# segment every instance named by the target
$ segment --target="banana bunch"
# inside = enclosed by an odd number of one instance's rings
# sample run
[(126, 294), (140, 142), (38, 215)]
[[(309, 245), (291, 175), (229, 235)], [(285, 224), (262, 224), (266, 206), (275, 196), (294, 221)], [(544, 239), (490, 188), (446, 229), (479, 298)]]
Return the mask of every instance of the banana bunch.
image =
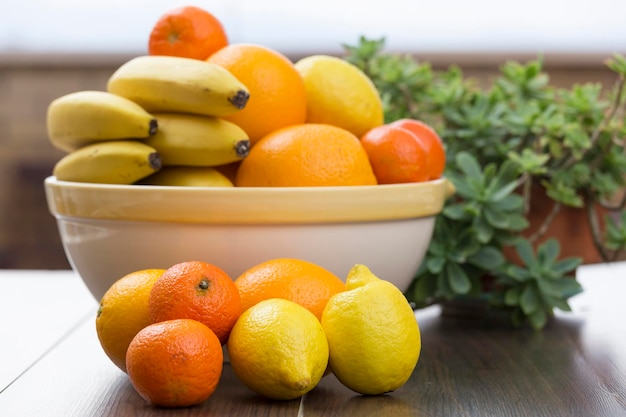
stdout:
[(47, 114), (48, 137), (53, 146), (68, 153), (54, 166), (54, 174), (59, 180), (118, 184), (196, 185), (232, 186), (231, 181), (217, 171), (217, 167), (239, 161), (247, 156), (250, 148), (249, 136), (236, 125), (221, 118), (245, 108), (250, 94), (245, 86), (223, 67), (203, 61), (185, 58), (162, 56), (139, 56), (121, 65), (109, 78), (106, 91), (80, 91), (57, 98), (50, 103)]
[(134, 58), (125, 63), (115, 71), (108, 81), (107, 90), (112, 93), (129, 99), (137, 103), (149, 112), (171, 112), (188, 113), (219, 117), (231, 115), (245, 107), (249, 98), (248, 89), (226, 69), (218, 65), (195, 59), (167, 56), (154, 56), (148, 55)]

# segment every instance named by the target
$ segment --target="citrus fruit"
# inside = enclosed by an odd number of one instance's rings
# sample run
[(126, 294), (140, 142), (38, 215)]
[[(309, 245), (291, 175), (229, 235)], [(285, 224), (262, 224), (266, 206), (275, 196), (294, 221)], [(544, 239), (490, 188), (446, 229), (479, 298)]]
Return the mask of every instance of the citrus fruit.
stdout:
[(428, 156), (429, 164), (429, 180), (437, 179), (441, 177), (444, 171), (446, 163), (446, 153), (442, 141), (437, 133), (432, 127), (421, 121), (407, 118), (408, 119), (400, 119), (391, 123), (392, 126), (398, 126), (410, 131), (417, 137), (424, 146)]
[(215, 390), (221, 377), (223, 362), (223, 353), (222, 346), (218, 338), (208, 327), (197, 321), (189, 319), (177, 319), (151, 324), (140, 331), (130, 343), (127, 354), (127, 362), (129, 379), (137, 392), (147, 401), (152, 404), (165, 407), (184, 407), (198, 404), (209, 398)]
[(138, 184), (149, 185), (179, 186), (200, 187), (234, 187), (232, 181), (214, 167), (192, 166), (167, 166), (139, 181)]
[(405, 183), (427, 181), (430, 176), (428, 155), (424, 145), (417, 139), (413, 133), (401, 127), (392, 125), (381, 125), (370, 130), (362, 136), (361, 143), (367, 154), (376, 177), (379, 184)]
[(228, 38), (221, 21), (209, 12), (201, 8), (193, 6), (185, 6), (173, 9), (161, 15), (151, 30), (148, 43), (148, 54), (153, 55), (159, 55), (176, 56), (204, 60), (217, 50), (222, 48), (228, 44)]
[(304, 123), (306, 115), (306, 94), (303, 80), (291, 61), (278, 51), (264, 46), (252, 44), (230, 44), (211, 55), (207, 61), (223, 66), (227, 69), (247, 87), (250, 93), (250, 98), (245, 108), (232, 115), (223, 117), (241, 127), (248, 135), (252, 146), (262, 137), (271, 132), (286, 126)]
[(174, 319), (188, 318), (197, 320), (209, 327), (217, 336), (222, 344), (226, 343), (231, 329), (242, 311), (240, 296), (234, 283), (230, 276), (217, 266), (201, 261), (186, 261), (174, 265), (168, 268), (154, 284), (149, 297), (149, 313), (152, 321), (157, 322)]
[(239, 291), (244, 311), (263, 300), (273, 298), (280, 298), (289, 300), (301, 305), (309, 310), (319, 319), (329, 298), (345, 289), (343, 281), (330, 271), (314, 263), (298, 259), (288, 258), (279, 258), (266, 261), (251, 267), (234, 280)]
[(125, 361), (127, 348), (134, 336), (142, 329), (151, 323), (148, 306), (148, 298), (153, 285), (165, 270), (161, 269), (146, 269), (130, 273), (120, 278), (110, 286), (101, 299), (95, 323), (99, 341), (105, 353), (115, 365), (126, 373), (126, 365)]
[(241, 162), (236, 179), (236, 185), (261, 187), (276, 186), (326, 186), (373, 185), (377, 183), (366, 153), (356, 136), (344, 129), (334, 126), (322, 124), (301, 124), (284, 128), (266, 135), (251, 149), (249, 155)]
[(275, 298), (262, 301), (245, 311), (234, 326), (228, 344), (228, 351), (233, 371), (242, 383), (252, 390), (268, 398), (286, 400), (297, 398), (314, 388), (324, 375), (328, 362), (328, 345), (320, 322), (312, 313), (303, 307), (289, 300)]
[(409, 303), (399, 289), (389, 282), (378, 278), (364, 265), (355, 265), (350, 271), (346, 279), (346, 291), (331, 297), (323, 313), (321, 323), (327, 337), (330, 353), (329, 366), (339, 381), (352, 390), (361, 394), (376, 395), (396, 390), (404, 384), (411, 375), (418, 361), (421, 348), (421, 341), (419, 327)]
[(307, 96), (307, 113), (306, 122), (311, 123), (322, 123), (334, 125), (345, 129), (360, 137), (369, 130), (384, 123), (384, 113), (381, 99), (377, 89), (369, 77), (357, 67), (341, 58), (325, 55), (312, 55), (304, 58), (295, 63), (295, 67), (300, 73), (304, 81)]

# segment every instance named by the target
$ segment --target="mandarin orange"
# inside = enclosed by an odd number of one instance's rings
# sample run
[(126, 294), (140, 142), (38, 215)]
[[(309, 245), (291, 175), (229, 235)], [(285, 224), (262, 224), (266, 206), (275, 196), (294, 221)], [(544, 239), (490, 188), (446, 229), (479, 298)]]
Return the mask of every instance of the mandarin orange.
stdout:
[(237, 289), (231, 277), (219, 267), (202, 261), (186, 261), (174, 265), (168, 268), (154, 284), (150, 293), (148, 306), (151, 320), (157, 322), (175, 319), (187, 318), (197, 320), (209, 327), (217, 336), (223, 345), (227, 342), (228, 336), (234, 324), (242, 312), (241, 300)]
[(446, 155), (442, 140), (434, 129), (429, 125), (419, 120), (406, 118), (393, 121), (391, 125), (401, 127), (410, 131), (418, 138), (423, 145), (427, 153), (429, 162), (429, 180), (434, 180), (440, 178), (444, 171), (446, 163)]
[(201, 8), (193, 6), (184, 6), (169, 11), (160, 16), (151, 31), (148, 43), (148, 54), (153, 55), (162, 55), (183, 57), (201, 60), (208, 58), (211, 54), (229, 44), (227, 35), (221, 21), (211, 13)]
[(214, 392), (220, 379), (223, 367), (223, 353), (222, 346), (218, 338), (208, 327), (197, 321), (189, 319), (177, 319), (152, 324), (144, 328), (134, 337), (129, 346), (126, 358), (129, 379), (140, 396), (150, 403), (161, 407), (184, 407), (198, 404), (209, 398)]
[(424, 146), (413, 133), (399, 126), (383, 125), (368, 131), (361, 139), (361, 143), (367, 154), (379, 184), (389, 184), (427, 181), (429, 177), (429, 171), (428, 156)]

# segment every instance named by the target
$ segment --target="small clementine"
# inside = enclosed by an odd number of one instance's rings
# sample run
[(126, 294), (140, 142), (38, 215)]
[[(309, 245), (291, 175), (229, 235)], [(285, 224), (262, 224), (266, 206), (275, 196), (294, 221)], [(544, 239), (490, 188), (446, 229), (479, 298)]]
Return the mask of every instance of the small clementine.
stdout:
[(263, 300), (274, 298), (280, 298), (295, 302), (309, 310), (319, 319), (329, 298), (336, 294), (345, 290), (344, 282), (334, 274), (321, 266), (311, 262), (292, 258), (279, 258), (266, 261), (251, 267), (239, 276), (235, 281), (241, 297), (244, 311)]
[(339, 186), (376, 185), (376, 179), (366, 153), (357, 137), (345, 129), (325, 124), (301, 124), (287, 127), (271, 133), (262, 138), (250, 151), (249, 155), (240, 163), (236, 178), (236, 186), (268, 187), (273, 186)]
[(134, 337), (129, 346), (126, 359), (129, 378), (133, 386), (140, 396), (150, 403), (161, 407), (185, 407), (198, 404), (209, 398), (214, 392), (220, 379), (223, 367), (223, 353), (222, 346), (218, 338), (208, 327), (197, 321), (189, 319), (176, 319), (152, 324), (144, 328)]
[(229, 71), (247, 87), (250, 93), (250, 98), (245, 108), (238, 112), (224, 118), (242, 128), (248, 135), (252, 145), (269, 133), (283, 127), (296, 124), (304, 123), (306, 118), (306, 93), (304, 81), (292, 62), (286, 56), (275, 50), (264, 46), (253, 44), (231, 44), (216, 52), (208, 58), (209, 62), (225, 67)]
[(424, 146), (413, 133), (399, 126), (383, 125), (368, 131), (361, 139), (361, 143), (367, 154), (377, 179), (380, 184), (404, 183), (425, 181), (429, 179), (429, 173), (428, 156)]
[(429, 162), (429, 180), (437, 179), (441, 177), (445, 168), (446, 162), (446, 156), (444, 147), (442, 141), (436, 131), (430, 126), (423, 122), (418, 120), (405, 118), (390, 123), (394, 126), (399, 126), (412, 132), (423, 144), (428, 156)]
[(201, 8), (193, 6), (184, 6), (169, 11), (163, 14), (154, 25), (149, 36), (148, 51), (150, 55), (159, 55), (176, 56), (204, 60), (217, 50), (228, 45), (228, 38), (221, 21), (209, 12)]
[(234, 324), (242, 312), (241, 301), (238, 291), (231, 277), (219, 267), (202, 261), (185, 261), (169, 267), (153, 285), (148, 302), (150, 317), (153, 322), (184, 318), (195, 319), (209, 327), (217, 336), (222, 344), (226, 343), (230, 332)]

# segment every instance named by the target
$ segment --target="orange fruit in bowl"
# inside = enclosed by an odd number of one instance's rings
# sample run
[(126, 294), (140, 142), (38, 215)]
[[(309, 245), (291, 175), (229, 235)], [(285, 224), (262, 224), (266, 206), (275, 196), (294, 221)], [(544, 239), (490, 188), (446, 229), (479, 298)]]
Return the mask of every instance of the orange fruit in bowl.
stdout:
[(421, 141), (410, 131), (401, 127), (387, 124), (371, 129), (361, 138), (361, 143), (367, 154), (378, 182), (384, 184), (406, 183), (428, 181), (430, 170), (427, 151)]
[(126, 355), (129, 344), (135, 335), (142, 329), (151, 323), (148, 306), (148, 301), (151, 289), (156, 281), (163, 273), (165, 269), (146, 269), (132, 272), (120, 278), (110, 286), (101, 299), (96, 319), (96, 329), (98, 338), (102, 348), (111, 361), (123, 371), (126, 372)]
[(219, 267), (203, 261), (186, 261), (174, 265), (168, 268), (154, 284), (150, 293), (148, 306), (151, 320), (155, 322), (185, 318), (197, 320), (211, 329), (217, 336), (222, 344), (226, 343), (230, 332), (234, 324), (242, 312), (241, 300), (237, 289), (231, 277)]
[(199, 404), (207, 399), (214, 393), (220, 379), (223, 367), (223, 352), (221, 343), (215, 334), (205, 325), (195, 320), (187, 319), (177, 319), (152, 324), (141, 330), (130, 343), (127, 354), (128, 374), (133, 387), (148, 403), (163, 407), (185, 407)]
[(249, 154), (241, 163), (237, 172), (236, 186), (265, 187), (316, 186), (340, 186), (377, 185), (376, 178), (364, 149), (356, 136), (344, 129), (334, 126), (322, 124), (300, 124), (283, 128), (266, 135), (253, 146)]
[(148, 44), (148, 51), (150, 55), (160, 55), (184, 57), (193, 59), (204, 60), (216, 51), (229, 44), (228, 37), (220, 20), (209, 12), (201, 8), (193, 6), (185, 6), (173, 9), (161, 15), (150, 32)]
[(416, 136), (423, 145), (427, 153), (429, 162), (429, 180), (434, 180), (440, 178), (444, 171), (446, 163), (446, 155), (442, 140), (434, 129), (426, 123), (418, 120), (405, 118), (394, 121), (391, 125), (401, 127), (410, 131)]
[(248, 135), (253, 146), (260, 138), (271, 132), (286, 126), (304, 123), (306, 116), (306, 92), (303, 79), (291, 61), (278, 51), (264, 46), (253, 44), (230, 44), (216, 52), (208, 58), (208, 62), (220, 65), (228, 70), (247, 87), (250, 93), (249, 101), (244, 109), (224, 118), (242, 128)]
[(344, 282), (330, 271), (317, 264), (304, 260), (289, 258), (277, 258), (260, 263), (248, 269), (234, 280), (240, 294), (244, 311), (264, 300), (274, 298), (285, 299), (297, 303), (308, 310), (320, 319), (325, 306), (329, 299), (334, 295), (345, 290)]

